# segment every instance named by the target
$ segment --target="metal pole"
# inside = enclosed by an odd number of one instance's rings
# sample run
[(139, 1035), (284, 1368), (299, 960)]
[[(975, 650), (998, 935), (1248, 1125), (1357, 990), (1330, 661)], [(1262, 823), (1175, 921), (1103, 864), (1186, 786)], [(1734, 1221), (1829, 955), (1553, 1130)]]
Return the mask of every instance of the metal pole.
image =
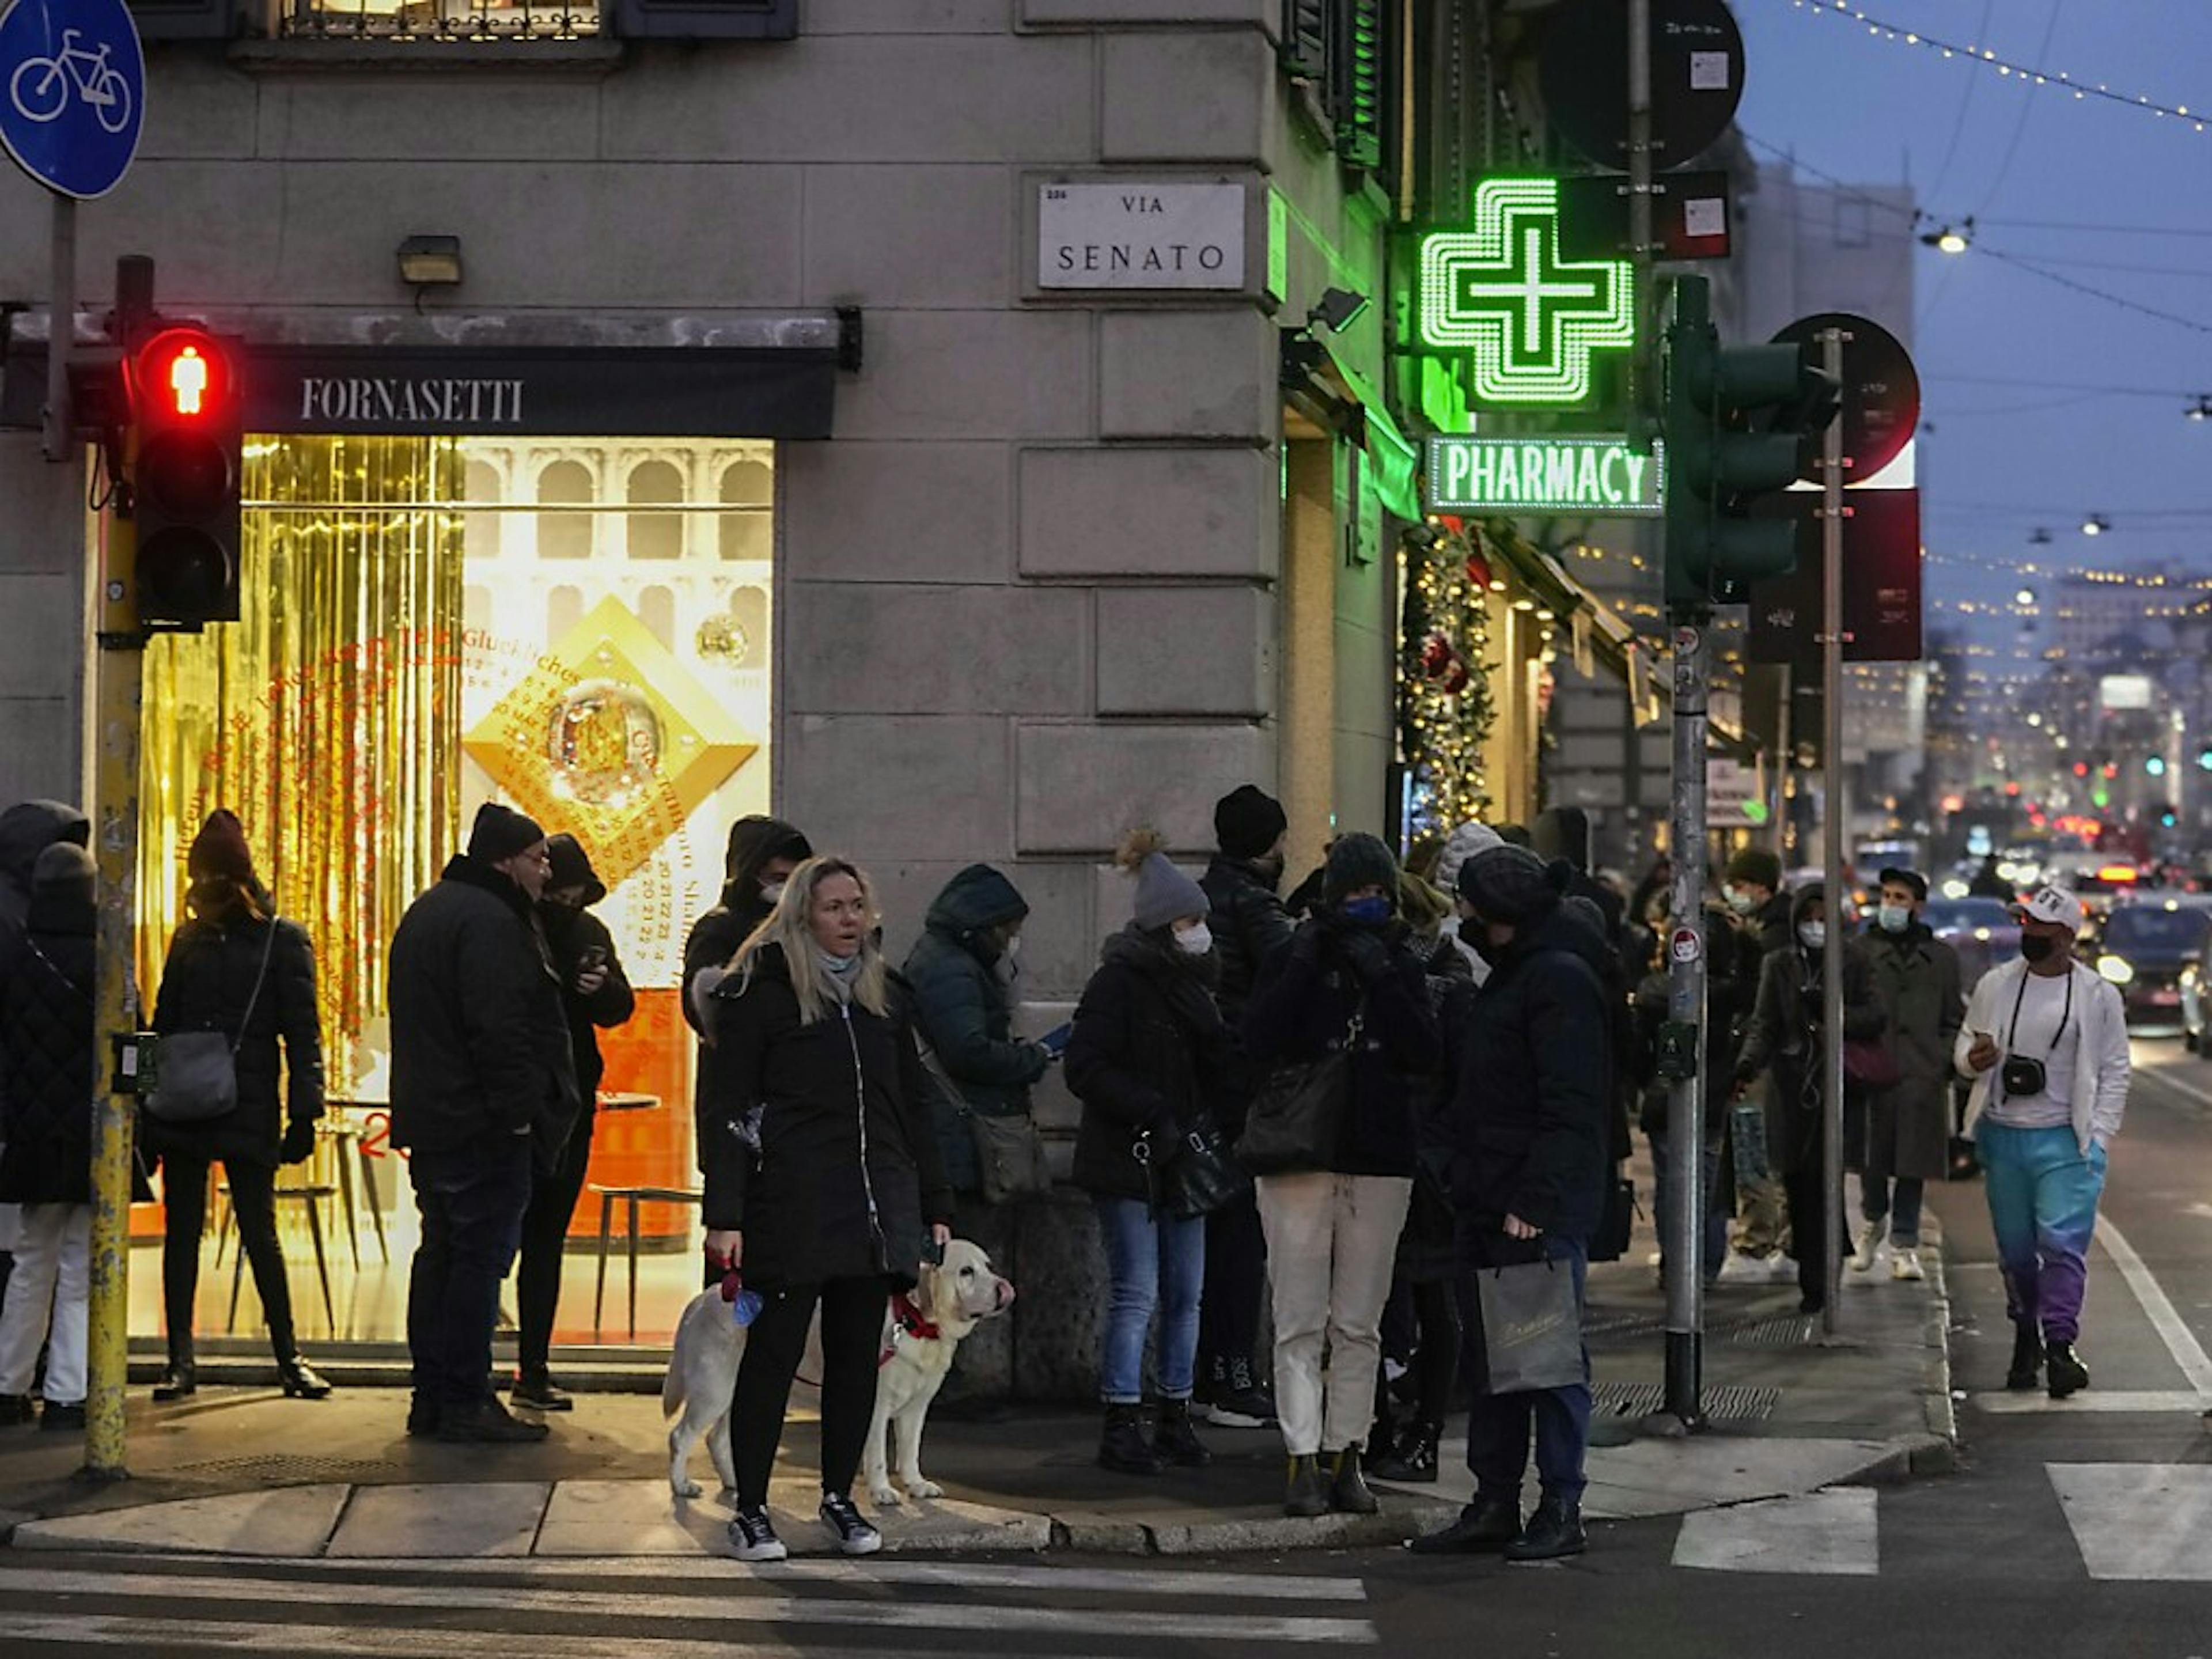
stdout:
[(64, 462), (76, 456), (69, 389), (69, 362), (73, 349), (76, 296), (76, 224), (77, 203), (74, 198), (55, 191), (52, 198), (46, 392), (43, 447), (48, 461)]
[(1700, 1244), (1705, 1202), (1702, 1176), (1707, 1034), (1705, 1030), (1707, 969), (1705, 921), (1707, 804), (1708, 688), (1711, 665), (1710, 611), (1700, 608), (1678, 615), (1673, 632), (1674, 654), (1670, 852), (1669, 1024), (1691, 1034), (1691, 1053), (1675, 1068), (1668, 1086), (1668, 1154), (1671, 1168), (1668, 1203), (1663, 1218), (1666, 1316), (1664, 1410), (1689, 1428), (1700, 1425), (1703, 1290)]
[(108, 1480), (126, 1478), (125, 1405), (127, 1363), (129, 1223), (135, 1106), (132, 1095), (110, 1093), (109, 1038), (134, 1031), (139, 1024), (135, 969), (135, 917), (143, 639), (138, 629), (131, 586), (135, 561), (136, 522), (121, 512), (102, 516), (103, 550), (95, 668), (95, 783), (93, 849), (97, 865), (99, 902), (95, 996), (96, 1079), (94, 1107), (88, 1409), (84, 1476)]
[[(1639, 341), (1656, 341), (1659, 331), (1649, 324), (1658, 313), (1650, 276), (1654, 251), (1650, 0), (1628, 0), (1628, 149), (1630, 252), (1636, 284)], [(1641, 390), (1652, 382), (1649, 347), (1631, 353), (1631, 410), (1642, 407)]]
[[(1844, 820), (1842, 789), (1845, 639), (1843, 611), (1843, 535), (1845, 514), (1840, 405), (1825, 433), (1822, 465), (1823, 628), (1823, 877), (1826, 898), (1823, 979), (1824, 1068), (1823, 1177), (1826, 1202), (1820, 1249), (1826, 1295), (1821, 1319), (1824, 1334), (1835, 1334), (1839, 1299), (1843, 1218)], [(1829, 328), (1820, 334), (1825, 370), (1837, 386), (1842, 386), (1844, 331)]]

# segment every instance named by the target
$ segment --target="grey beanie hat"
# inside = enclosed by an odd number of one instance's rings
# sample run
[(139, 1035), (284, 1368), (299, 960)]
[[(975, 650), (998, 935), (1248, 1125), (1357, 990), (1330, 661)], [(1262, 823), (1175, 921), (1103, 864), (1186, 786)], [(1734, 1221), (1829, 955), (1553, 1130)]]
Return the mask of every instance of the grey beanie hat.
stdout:
[(1507, 845), (1485, 851), (1470, 859), (1459, 871), (1458, 892), (1484, 921), (1517, 927), (1536, 919), (1556, 907), (1571, 883), (1574, 869), (1563, 860), (1548, 863), (1527, 848)]
[(1138, 871), (1133, 918), (1139, 927), (1153, 930), (1166, 927), (1179, 918), (1207, 915), (1212, 907), (1200, 884), (1160, 852), (1147, 854)]
[(1432, 877), (1435, 885), (1448, 893), (1455, 892), (1459, 872), (1468, 860), (1479, 854), (1505, 844), (1494, 830), (1478, 821), (1471, 820), (1458, 826), (1451, 833), (1438, 860)]

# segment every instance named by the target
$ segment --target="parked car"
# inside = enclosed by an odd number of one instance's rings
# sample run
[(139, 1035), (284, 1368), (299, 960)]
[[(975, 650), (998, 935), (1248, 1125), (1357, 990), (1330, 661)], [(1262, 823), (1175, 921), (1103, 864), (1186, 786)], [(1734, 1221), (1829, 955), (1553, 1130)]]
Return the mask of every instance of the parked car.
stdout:
[(2005, 902), (1991, 897), (1931, 898), (1924, 908), (1923, 920), (1938, 938), (1951, 945), (1960, 957), (1962, 985), (1969, 994), (1980, 977), (1991, 968), (2018, 955), (2021, 929)]
[(2212, 939), (2212, 908), (2179, 898), (2145, 897), (2115, 904), (2104, 921), (2091, 959), (2099, 973), (2119, 989), (2129, 1024), (2187, 1030), (2182, 982), (2186, 970), (2203, 967), (2208, 939)]

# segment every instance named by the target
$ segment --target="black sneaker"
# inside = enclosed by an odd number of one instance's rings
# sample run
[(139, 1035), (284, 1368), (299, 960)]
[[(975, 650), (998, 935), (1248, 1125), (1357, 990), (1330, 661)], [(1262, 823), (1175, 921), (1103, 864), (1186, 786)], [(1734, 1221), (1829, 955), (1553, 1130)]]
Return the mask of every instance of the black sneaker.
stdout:
[(2088, 1385), (2090, 1379), (2089, 1371), (2070, 1344), (2053, 1341), (2047, 1345), (2045, 1352), (2045, 1376), (2048, 1396), (2055, 1400), (2063, 1400)]
[(416, 1395), (411, 1401), (405, 1425), (405, 1432), (409, 1437), (430, 1437), (435, 1435), (441, 1421), (441, 1406), (437, 1400)]
[(1577, 1504), (1547, 1497), (1540, 1504), (1520, 1537), (1506, 1544), (1502, 1552), (1509, 1563), (1533, 1563), (1557, 1559), (1582, 1553), (1588, 1545)]
[(544, 1441), (550, 1431), (542, 1420), (522, 1419), (511, 1414), (495, 1400), (486, 1399), (471, 1407), (447, 1405), (441, 1409), (434, 1436), (439, 1441), (450, 1443), (523, 1443)]
[(1417, 1555), (1442, 1555), (1500, 1553), (1522, 1535), (1522, 1523), (1517, 1498), (1494, 1498), (1479, 1496), (1464, 1507), (1459, 1518), (1446, 1528), (1405, 1540), (1407, 1549)]
[(817, 1515), (823, 1524), (836, 1536), (842, 1553), (860, 1557), (878, 1553), (884, 1540), (879, 1531), (862, 1516), (848, 1495), (823, 1492)]
[(48, 1401), (43, 1407), (39, 1425), (42, 1431), (59, 1432), (82, 1432), (86, 1425), (86, 1408), (84, 1403), (61, 1404)]
[(1206, 1420), (1213, 1426), (1242, 1429), (1267, 1429), (1277, 1425), (1275, 1406), (1269, 1391), (1257, 1381), (1249, 1361), (1239, 1358), (1230, 1363), (1224, 1381), (1212, 1389), (1206, 1411)]
[(787, 1559), (787, 1548), (777, 1536), (765, 1509), (740, 1509), (737, 1510), (728, 1525), (728, 1536), (737, 1559), (750, 1562), (781, 1561)]
[(27, 1395), (0, 1395), (0, 1427), (27, 1425), (34, 1420), (34, 1407)]
[(518, 1376), (512, 1387), (510, 1397), (514, 1403), (543, 1412), (566, 1412), (574, 1408), (572, 1395), (554, 1384), (549, 1374), (539, 1372)]

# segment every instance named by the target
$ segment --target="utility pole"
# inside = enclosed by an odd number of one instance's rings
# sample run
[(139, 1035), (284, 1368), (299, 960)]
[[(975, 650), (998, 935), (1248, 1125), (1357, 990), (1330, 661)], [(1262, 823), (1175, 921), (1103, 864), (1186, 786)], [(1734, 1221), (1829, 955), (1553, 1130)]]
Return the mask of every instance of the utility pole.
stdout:
[[(1823, 966), (1823, 1180), (1826, 1196), (1821, 1256), (1825, 1291), (1822, 1331), (1832, 1337), (1836, 1332), (1840, 1291), (1843, 1184), (1844, 894), (1843, 889), (1844, 838), (1842, 775), (1844, 679), (1843, 553), (1844, 520), (1850, 514), (1844, 495), (1842, 411), (1839, 404), (1826, 428), (1823, 442), (1821, 526), (1823, 557), (1823, 876), (1826, 897)], [(1818, 335), (1824, 373), (1838, 386), (1842, 382), (1844, 331), (1829, 327)]]

